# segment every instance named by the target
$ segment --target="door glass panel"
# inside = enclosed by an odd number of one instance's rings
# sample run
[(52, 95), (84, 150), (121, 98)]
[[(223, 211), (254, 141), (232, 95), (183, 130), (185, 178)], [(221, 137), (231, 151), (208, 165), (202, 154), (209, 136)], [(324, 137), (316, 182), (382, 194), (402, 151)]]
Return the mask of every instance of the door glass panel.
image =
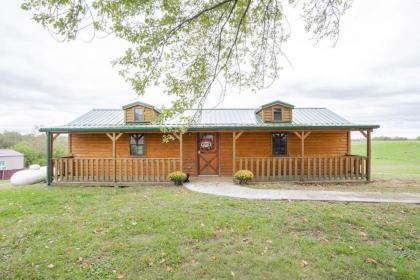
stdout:
[(215, 151), (216, 147), (215, 142), (215, 138), (213, 134), (202, 134), (200, 139), (200, 143), (199, 148), (201, 153), (202, 152), (206, 153)]

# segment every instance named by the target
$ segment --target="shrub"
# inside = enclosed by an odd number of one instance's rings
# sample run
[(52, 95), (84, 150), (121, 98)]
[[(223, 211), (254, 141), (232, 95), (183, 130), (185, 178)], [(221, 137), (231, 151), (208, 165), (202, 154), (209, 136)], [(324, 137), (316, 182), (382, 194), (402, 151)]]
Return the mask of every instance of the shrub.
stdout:
[(254, 177), (253, 173), (249, 170), (238, 170), (234, 175), (234, 179), (240, 182), (238, 183), (242, 185), (245, 184), (246, 184), (254, 178)]
[(168, 175), (168, 179), (173, 182), (174, 182), (175, 185), (182, 185), (182, 183), (186, 180), (187, 176), (184, 172), (178, 171), (174, 171), (176, 172), (173, 172)]

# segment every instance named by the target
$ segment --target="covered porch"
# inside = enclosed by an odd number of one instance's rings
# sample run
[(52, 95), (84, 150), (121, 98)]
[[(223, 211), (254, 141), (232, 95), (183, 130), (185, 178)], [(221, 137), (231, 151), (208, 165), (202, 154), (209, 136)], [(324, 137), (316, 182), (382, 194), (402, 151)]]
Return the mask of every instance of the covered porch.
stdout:
[[(224, 140), (220, 141), (219, 154), (223, 154), (222, 158), (217, 159), (219, 165), (217, 175), (222, 176), (233, 175), (237, 170), (246, 169), (253, 171), (256, 181), (269, 181), (332, 182), (342, 182), (371, 180), (371, 130), (356, 130), (366, 137), (366, 156), (352, 155), (350, 145), (347, 145), (347, 152), (339, 155), (322, 155), (322, 151), (317, 155), (305, 153), (305, 144), (310, 140), (311, 130), (301, 131), (287, 131), (298, 140), (298, 149), (293, 155), (281, 156), (244, 156), (241, 140), (246, 131), (217, 132)], [(198, 133), (189, 134), (188, 138), (195, 137), (195, 141), (184, 143), (184, 133), (173, 133), (176, 143), (171, 146), (171, 157), (143, 157), (117, 156), (117, 141), (125, 134), (121, 132), (106, 132), (102, 133), (111, 144), (112, 150), (112, 157), (91, 157), (72, 155), (71, 147), (73, 146), (69, 137), (70, 157), (52, 158), (54, 141), (61, 133), (47, 132), (47, 156), (48, 160), (47, 177), (47, 184), (81, 184), (104, 185), (127, 184), (162, 182), (167, 182), (167, 177), (170, 172), (181, 170), (195, 176), (199, 175), (197, 170), (198, 156), (193, 159), (192, 154), (197, 155), (198, 146), (190, 143), (196, 143)], [(347, 131), (347, 143), (350, 143), (350, 131)]]

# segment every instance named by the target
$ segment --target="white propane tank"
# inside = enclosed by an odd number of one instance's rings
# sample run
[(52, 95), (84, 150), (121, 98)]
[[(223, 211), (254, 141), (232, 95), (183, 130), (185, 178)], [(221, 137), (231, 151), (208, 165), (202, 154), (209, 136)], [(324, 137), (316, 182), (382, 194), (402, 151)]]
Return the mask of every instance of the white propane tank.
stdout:
[(28, 185), (38, 183), (44, 181), (46, 176), (46, 168), (45, 166), (41, 167), (38, 165), (30, 165), (29, 169), (16, 172), (17, 173), (13, 174), (10, 180), (11, 184), (16, 185)]

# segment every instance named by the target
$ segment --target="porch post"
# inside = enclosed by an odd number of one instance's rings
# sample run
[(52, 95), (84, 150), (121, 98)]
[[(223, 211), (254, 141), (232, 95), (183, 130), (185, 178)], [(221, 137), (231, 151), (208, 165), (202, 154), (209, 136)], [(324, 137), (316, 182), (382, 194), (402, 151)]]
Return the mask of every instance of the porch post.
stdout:
[(347, 134), (347, 155), (351, 155), (351, 131), (348, 131)]
[(300, 172), (301, 178), (300, 178), (302, 182), (304, 179), (304, 139), (305, 141), (304, 136), (304, 132), (301, 132), (301, 168)]
[(112, 149), (113, 165), (113, 181), (115, 184), (116, 180), (116, 142), (115, 137), (116, 139), (116, 133), (113, 133), (112, 136)]
[(367, 165), (366, 167), (367, 181), (370, 181), (371, 179), (371, 130), (367, 130)]
[(51, 132), (46, 132), (46, 162), (47, 166), (46, 171), (46, 182), (48, 186), (50, 186), (52, 181), (52, 159), (51, 161), (52, 153), (52, 137)]
[(232, 141), (233, 146), (232, 156), (233, 164), (232, 175), (234, 175), (236, 170), (236, 133), (234, 130), (233, 135), (233, 140), (232, 138), (233, 142)]
[[(179, 153), (180, 167), (179, 171), (181, 171), (182, 173), (183, 167), (183, 133), (181, 132), (178, 133), (174, 132), (173, 135), (179, 142)], [(175, 167), (176, 169), (176, 166)]]
[(112, 150), (113, 168), (113, 181), (115, 184), (116, 180), (116, 141), (121, 137), (123, 133), (119, 133), (117, 136), (115, 132), (111, 133), (113, 134), (105, 133), (112, 142)]
[(183, 169), (183, 133), (180, 133), (179, 136), (179, 143), (180, 147), (179, 150), (180, 156), (179, 154), (180, 160), (180, 170), (182, 173)]
[(233, 135), (233, 154), (232, 152), (233, 160), (233, 168), (232, 172), (234, 176), (236, 169), (236, 141), (243, 133), (243, 131), (241, 131), (237, 133), (234, 130)]
[(305, 160), (304, 153), (304, 142), (306, 138), (310, 135), (311, 131), (307, 131), (305, 134), (305, 131), (300, 132), (294, 131), (295, 135), (301, 140), (300, 155), (301, 159), (300, 172), (300, 180), (303, 181), (304, 181), (304, 158)]

